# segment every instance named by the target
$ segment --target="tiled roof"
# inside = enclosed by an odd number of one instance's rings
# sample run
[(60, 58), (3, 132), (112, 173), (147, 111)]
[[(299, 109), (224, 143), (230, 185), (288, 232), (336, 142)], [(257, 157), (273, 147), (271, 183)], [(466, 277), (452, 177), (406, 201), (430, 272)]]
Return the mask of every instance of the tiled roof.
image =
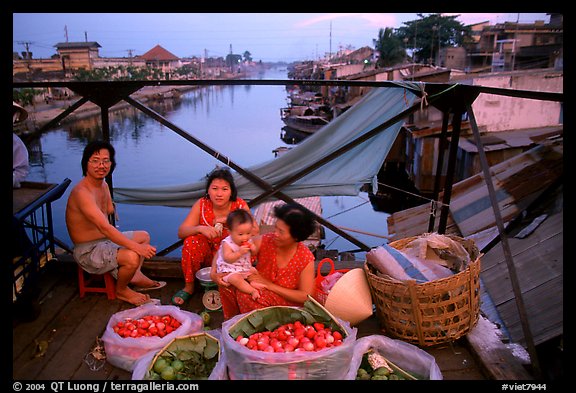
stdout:
[(146, 60), (153, 61), (151, 60), (162, 61), (166, 61), (179, 60), (179, 57), (178, 57), (165, 49), (159, 45), (156, 46), (144, 54), (140, 56)]

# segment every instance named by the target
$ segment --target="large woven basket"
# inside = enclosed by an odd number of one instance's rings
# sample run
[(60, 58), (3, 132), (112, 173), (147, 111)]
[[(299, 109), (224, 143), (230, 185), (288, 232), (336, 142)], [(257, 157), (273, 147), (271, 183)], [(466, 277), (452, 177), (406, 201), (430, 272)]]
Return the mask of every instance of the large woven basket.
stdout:
[[(456, 340), (468, 333), (478, 321), (480, 304), (480, 252), (473, 242), (451, 235), (445, 235), (462, 244), (469, 254), (471, 261), (463, 271), (446, 278), (420, 283), (413, 280), (400, 281), (388, 276), (376, 274), (376, 270), (368, 261), (363, 265), (371, 290), (376, 309), (376, 314), (381, 325), (389, 335), (422, 347), (431, 346)], [(410, 237), (392, 242), (389, 245), (399, 250), (418, 237)]]

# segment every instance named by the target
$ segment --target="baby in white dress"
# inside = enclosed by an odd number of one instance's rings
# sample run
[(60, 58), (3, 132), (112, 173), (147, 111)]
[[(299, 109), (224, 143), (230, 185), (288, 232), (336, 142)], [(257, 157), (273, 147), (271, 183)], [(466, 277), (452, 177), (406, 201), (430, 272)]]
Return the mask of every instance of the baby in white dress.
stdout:
[(229, 283), (242, 292), (250, 294), (253, 300), (259, 299), (260, 295), (256, 284), (252, 285), (245, 279), (257, 270), (252, 265), (252, 255), (256, 255), (258, 250), (255, 244), (251, 241), (253, 226), (253, 220), (251, 215), (246, 210), (238, 209), (229, 213), (227, 220), (227, 226), (229, 230), (229, 235), (223, 239), (217, 254), (216, 267), (218, 273), (228, 273), (223, 278), (224, 281)]

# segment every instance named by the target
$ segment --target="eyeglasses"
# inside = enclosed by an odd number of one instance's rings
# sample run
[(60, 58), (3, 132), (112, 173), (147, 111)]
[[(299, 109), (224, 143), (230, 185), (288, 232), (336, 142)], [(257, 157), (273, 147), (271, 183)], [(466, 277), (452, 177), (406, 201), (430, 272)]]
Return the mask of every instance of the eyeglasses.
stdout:
[(111, 164), (111, 160), (107, 159), (101, 159), (103, 160), (97, 159), (90, 159), (88, 162), (92, 165), (97, 167), (101, 165), (101, 164), (105, 166), (106, 167), (110, 165)]

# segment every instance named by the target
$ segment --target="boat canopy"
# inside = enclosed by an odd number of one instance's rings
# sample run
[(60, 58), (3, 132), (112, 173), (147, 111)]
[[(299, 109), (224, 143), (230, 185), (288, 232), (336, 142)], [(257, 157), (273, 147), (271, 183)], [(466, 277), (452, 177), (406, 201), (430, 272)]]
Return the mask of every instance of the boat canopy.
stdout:
[[(367, 183), (376, 184), (376, 176), (392, 146), (404, 121), (404, 117), (371, 137), (340, 154), (334, 154), (413, 105), (418, 92), (423, 90), (419, 82), (402, 82), (401, 86), (376, 88), (371, 89), (357, 104), (296, 146), (280, 156), (263, 163), (244, 169), (275, 188), (284, 181), (304, 172), (308, 173), (280, 189), (283, 193), (291, 197), (358, 195), (361, 187)], [(195, 183), (173, 186), (142, 188), (126, 188), (115, 186), (114, 191), (114, 200), (119, 203), (168, 206), (173, 207), (189, 207), (205, 193), (205, 180)], [(233, 171), (235, 183), (242, 198), (249, 201), (267, 191), (241, 174)], [(319, 166), (318, 162), (328, 157), (328, 161)], [(308, 172), (311, 167), (315, 167), (313, 171)], [(270, 196), (267, 200), (276, 199)]]

